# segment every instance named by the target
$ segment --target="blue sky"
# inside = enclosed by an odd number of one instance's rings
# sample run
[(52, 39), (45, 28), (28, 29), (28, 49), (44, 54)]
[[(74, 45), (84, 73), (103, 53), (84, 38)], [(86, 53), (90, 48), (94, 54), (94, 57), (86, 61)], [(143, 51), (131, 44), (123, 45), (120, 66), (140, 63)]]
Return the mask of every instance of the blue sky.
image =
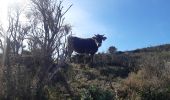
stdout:
[(107, 50), (109, 46), (114, 46), (118, 48), (118, 50), (124, 51), (129, 50), (151, 46), (153, 46), (163, 44), (170, 43), (170, 38), (169, 40), (170, 34), (170, 1), (168, 0), (106, 0), (73, 0), (67, 4), (72, 3), (73, 3), (73, 6), (66, 16), (67, 21), (73, 26), (73, 33), (77, 36), (84, 37), (84, 38), (93, 36), (93, 34), (101, 33), (106, 35), (108, 39), (107, 40), (103, 42), (102, 47), (98, 50), (101, 51), (105, 51)]
[[(72, 30), (74, 35), (77, 36), (84, 38), (92, 37), (95, 34), (105, 34), (107, 38), (107, 40), (103, 42), (102, 46), (98, 50), (102, 52), (105, 51), (111, 46), (115, 46), (119, 50), (123, 51), (130, 50), (134, 50), (134, 49), (157, 45), (170, 43), (170, 38), (169, 40), (170, 34), (170, 0), (65, 0), (64, 3), (64, 7), (67, 8), (70, 4), (74, 4), (73, 5), (66, 15), (66, 22), (71, 24), (73, 29)], [(2, 21), (6, 18), (7, 4), (12, 1), (10, 0), (0, 0), (0, 12), (1, 12), (3, 16), (0, 16), (1, 21)], [(18, 1), (24, 1), (22, 0), (17, 0)], [(14, 2), (15, 0), (11, 0)]]

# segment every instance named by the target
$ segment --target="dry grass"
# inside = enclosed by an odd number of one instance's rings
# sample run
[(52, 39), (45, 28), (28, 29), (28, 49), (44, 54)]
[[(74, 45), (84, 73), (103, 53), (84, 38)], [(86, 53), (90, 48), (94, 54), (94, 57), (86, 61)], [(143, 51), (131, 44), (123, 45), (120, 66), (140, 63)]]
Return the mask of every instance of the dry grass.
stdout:
[(138, 98), (139, 99), (157, 99), (162, 100), (170, 98), (170, 94), (169, 96), (170, 90), (169, 91), (170, 84), (169, 86), (170, 82), (170, 67), (168, 63), (168, 62), (161, 58), (164, 55), (158, 56), (159, 55), (155, 55), (151, 54), (153, 55), (144, 56), (142, 60), (141, 58), (142, 63), (141, 61), (140, 66), (140, 70), (139, 70), (135, 73), (136, 72), (131, 72), (127, 78), (122, 83), (124, 88), (119, 90), (127, 93), (127, 97), (131, 99), (133, 98), (134, 99), (135, 97), (135, 100)]

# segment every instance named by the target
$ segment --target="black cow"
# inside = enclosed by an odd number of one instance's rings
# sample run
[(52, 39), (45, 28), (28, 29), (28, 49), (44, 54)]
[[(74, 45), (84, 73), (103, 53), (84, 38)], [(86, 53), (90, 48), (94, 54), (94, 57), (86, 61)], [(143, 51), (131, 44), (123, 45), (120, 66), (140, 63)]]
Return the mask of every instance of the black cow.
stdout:
[(103, 41), (108, 38), (104, 37), (104, 35), (100, 35), (98, 34), (93, 37), (91, 38), (82, 39), (84, 38), (74, 37), (72, 36), (68, 37), (68, 56), (71, 57), (71, 55), (73, 52), (74, 51), (80, 54), (90, 54), (92, 58), (92, 63), (93, 61), (93, 57), (96, 52), (97, 52), (99, 47), (101, 46), (102, 42)]

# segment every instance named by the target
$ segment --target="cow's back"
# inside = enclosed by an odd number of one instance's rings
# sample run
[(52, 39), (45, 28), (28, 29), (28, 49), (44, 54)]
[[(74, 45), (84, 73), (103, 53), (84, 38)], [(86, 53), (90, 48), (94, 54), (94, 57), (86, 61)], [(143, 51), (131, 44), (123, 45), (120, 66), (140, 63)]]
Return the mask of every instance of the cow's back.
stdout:
[(68, 44), (70, 48), (71, 46), (71, 49), (78, 53), (81, 53), (92, 54), (96, 53), (98, 49), (97, 45), (93, 39), (91, 38), (84, 39), (76, 37), (69, 37), (68, 41), (69, 43)]

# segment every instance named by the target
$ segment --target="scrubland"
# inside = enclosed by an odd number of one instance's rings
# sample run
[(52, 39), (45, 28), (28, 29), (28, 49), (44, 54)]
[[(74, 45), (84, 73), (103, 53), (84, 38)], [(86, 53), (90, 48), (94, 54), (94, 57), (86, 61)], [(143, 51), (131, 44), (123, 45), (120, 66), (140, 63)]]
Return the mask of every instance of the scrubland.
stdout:
[[(77, 55), (73, 57), (71, 63), (65, 63), (61, 65), (56, 64), (53, 61), (53, 67), (48, 70), (48, 74), (45, 74), (44, 75), (44, 80), (40, 80), (41, 63), (41, 58), (38, 54), (34, 57), (28, 53), (21, 56), (10, 56), (8, 66), (3, 66), (2, 61), (1, 62), (0, 73), (0, 99), (29, 100), (34, 100), (38, 99), (45, 100), (100, 100), (170, 100), (170, 56), (169, 45), (164, 45), (165, 47), (158, 46), (130, 51), (122, 52), (117, 52), (112, 54), (108, 53), (99, 53), (95, 55), (94, 59), (94, 63), (89, 63), (89, 58)], [(3, 59), (2, 54), (1, 59)], [(43, 81), (45, 83), (42, 85)], [(45, 77), (46, 75), (49, 77)]]

